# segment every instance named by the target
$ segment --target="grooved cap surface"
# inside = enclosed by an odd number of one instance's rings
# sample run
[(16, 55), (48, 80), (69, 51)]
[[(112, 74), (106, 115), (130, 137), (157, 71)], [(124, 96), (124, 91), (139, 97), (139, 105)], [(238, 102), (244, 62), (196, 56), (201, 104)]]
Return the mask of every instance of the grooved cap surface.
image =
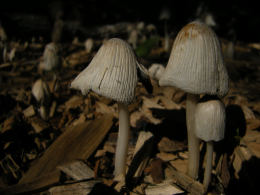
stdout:
[(135, 55), (130, 45), (124, 41), (120, 39), (116, 38), (112, 38), (105, 43), (101, 47), (90, 63), (74, 80), (71, 84), (71, 88), (79, 89), (84, 94), (88, 93), (89, 90), (92, 90), (97, 93), (104, 96), (120, 102), (126, 103), (130, 103), (134, 98), (135, 93), (135, 89), (137, 82), (137, 74), (136, 65), (137, 63)]
[(161, 86), (174, 86), (193, 94), (206, 94), (224, 96), (228, 91), (228, 76), (226, 68), (224, 64), (219, 41), (215, 33), (205, 24), (195, 21), (184, 26), (178, 34), (174, 42), (170, 57), (166, 69), (159, 82)]
[(197, 104), (195, 111), (195, 135), (199, 138), (205, 141), (219, 141), (223, 139), (224, 138), (225, 130), (225, 109), (224, 105), (221, 101), (217, 100), (209, 100), (211, 101), (202, 102)]

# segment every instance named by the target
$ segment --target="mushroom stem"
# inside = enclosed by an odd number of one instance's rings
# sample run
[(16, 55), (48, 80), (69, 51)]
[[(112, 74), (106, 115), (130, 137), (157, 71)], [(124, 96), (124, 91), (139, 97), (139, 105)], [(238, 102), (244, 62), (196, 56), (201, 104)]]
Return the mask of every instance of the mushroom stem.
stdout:
[(206, 163), (204, 175), (203, 184), (206, 190), (207, 191), (211, 178), (212, 165), (213, 151), (213, 143), (214, 142), (211, 141), (207, 142), (207, 146), (206, 159)]
[(126, 105), (122, 103), (118, 102), (119, 123), (119, 131), (117, 141), (116, 151), (115, 158), (115, 166), (114, 175), (117, 176), (121, 175), (125, 176), (126, 172), (126, 160), (128, 148), (129, 135), (130, 131), (130, 121), (128, 109), (127, 105)]
[(194, 179), (197, 179), (198, 175), (199, 163), (200, 152), (199, 147), (200, 141), (196, 136), (194, 131), (195, 126), (194, 121), (194, 115), (196, 106), (199, 99), (199, 95), (194, 95), (189, 93), (187, 94), (186, 109), (186, 119), (188, 138), (188, 152), (189, 156), (188, 163), (188, 175)]

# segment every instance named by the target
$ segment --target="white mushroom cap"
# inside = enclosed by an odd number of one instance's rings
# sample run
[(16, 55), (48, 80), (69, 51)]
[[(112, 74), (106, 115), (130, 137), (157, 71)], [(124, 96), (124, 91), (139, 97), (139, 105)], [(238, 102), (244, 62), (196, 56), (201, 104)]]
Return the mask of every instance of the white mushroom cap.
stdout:
[(165, 70), (165, 67), (161, 64), (155, 63), (151, 65), (148, 70), (149, 74), (150, 77), (154, 79), (158, 80), (160, 79), (162, 75)]
[(56, 68), (60, 65), (60, 56), (58, 55), (59, 51), (59, 49), (58, 45), (53, 42), (50, 43), (45, 46), (45, 47), (43, 55), (43, 63), (40, 64), (41, 67), (40, 68), (46, 71), (50, 71)]
[(89, 53), (92, 51), (94, 44), (94, 40), (92, 38), (88, 38), (85, 42), (84, 44), (86, 52)]
[(45, 82), (40, 79), (39, 79), (33, 84), (32, 89), (32, 94), (35, 98), (37, 101), (38, 102), (39, 102), (43, 103), (48, 97), (49, 99), (50, 93), (50, 91), (48, 86)]
[(135, 55), (130, 45), (124, 41), (120, 39), (116, 38), (112, 38), (104, 43), (99, 50), (92, 60), (88, 67), (83, 70), (74, 80), (71, 84), (71, 88), (79, 89), (84, 94), (88, 93), (89, 90), (92, 90), (97, 93), (104, 96), (120, 102), (126, 103), (130, 103), (134, 98), (135, 93), (135, 89), (137, 82), (137, 71), (136, 67), (137, 63)]
[(206, 94), (224, 96), (228, 91), (228, 76), (226, 68), (224, 64), (219, 41), (215, 33), (205, 24), (195, 21), (185, 26), (178, 34), (174, 42), (170, 57), (166, 69), (159, 82), (161, 86), (174, 86), (193, 94)]
[(209, 101), (198, 103), (195, 110), (195, 135), (199, 138), (207, 142), (210, 141), (219, 141), (223, 139), (224, 138), (225, 128), (225, 107), (223, 103), (219, 100), (209, 100)]

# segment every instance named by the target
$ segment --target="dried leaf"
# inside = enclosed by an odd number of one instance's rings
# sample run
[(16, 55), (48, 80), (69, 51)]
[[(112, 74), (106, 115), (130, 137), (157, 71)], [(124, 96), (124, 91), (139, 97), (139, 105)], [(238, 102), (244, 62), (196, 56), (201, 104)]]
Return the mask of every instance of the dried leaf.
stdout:
[(163, 137), (158, 144), (158, 148), (160, 152), (177, 152), (175, 151), (183, 150), (184, 148), (184, 144), (181, 142), (173, 141), (166, 137)]

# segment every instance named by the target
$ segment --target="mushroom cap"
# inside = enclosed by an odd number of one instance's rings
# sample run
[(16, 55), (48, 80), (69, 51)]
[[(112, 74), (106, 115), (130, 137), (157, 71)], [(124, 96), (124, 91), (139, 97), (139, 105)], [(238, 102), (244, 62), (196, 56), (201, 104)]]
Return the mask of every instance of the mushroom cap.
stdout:
[(225, 107), (223, 103), (219, 100), (209, 100), (209, 101), (198, 103), (195, 110), (195, 135), (199, 138), (207, 142), (210, 141), (219, 141), (223, 139), (224, 138), (225, 130)]
[(120, 102), (125, 103), (130, 103), (134, 98), (135, 92), (135, 88), (137, 84), (137, 71), (136, 67), (137, 63), (136, 57), (130, 45), (124, 41), (120, 39), (116, 38), (112, 38), (104, 43), (99, 50), (92, 60), (90, 64), (77, 76), (71, 84), (71, 88), (79, 89), (84, 94), (88, 93), (89, 90), (93, 90), (96, 93)]
[(58, 53), (59, 53), (59, 48), (57, 44), (53, 42), (50, 43), (45, 46), (45, 47), (43, 55), (43, 64), (41, 65), (43, 70), (50, 71), (56, 68), (60, 65), (60, 57)]
[(38, 101), (36, 102), (44, 103), (44, 101), (50, 97), (50, 90), (48, 86), (42, 79), (39, 79), (33, 84), (32, 89), (32, 94), (35, 98)]
[(215, 33), (206, 24), (195, 21), (184, 26), (178, 34), (174, 42), (170, 57), (166, 69), (159, 82), (160, 86), (174, 86), (193, 94), (205, 94), (223, 96), (228, 92), (228, 76), (226, 68), (223, 61), (222, 53), (219, 41)]

